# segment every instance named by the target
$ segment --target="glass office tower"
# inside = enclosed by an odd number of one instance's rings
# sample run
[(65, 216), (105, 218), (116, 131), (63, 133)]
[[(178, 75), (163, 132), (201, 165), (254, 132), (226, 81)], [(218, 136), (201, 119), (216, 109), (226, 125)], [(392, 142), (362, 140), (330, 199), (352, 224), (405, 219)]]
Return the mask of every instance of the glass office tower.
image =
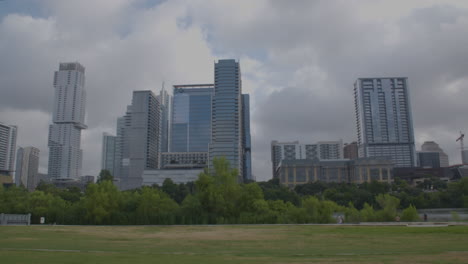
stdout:
[(171, 137), (170, 152), (208, 152), (208, 147), (211, 140), (211, 131), (212, 99), (214, 88), (214, 84), (194, 84), (192, 85), (174, 85), (172, 109), (172, 122)]
[(244, 168), (243, 163), (243, 145), (242, 101), (241, 96), (242, 92), (240, 68), (239, 63), (232, 59), (220, 60), (215, 64), (215, 83), (212, 112), (212, 136), (209, 154), (209, 167), (213, 168), (212, 162), (215, 157), (225, 157), (229, 162), (231, 167), (238, 170), (239, 174), (239, 182), (243, 182), (243, 172)]
[(407, 78), (360, 78), (354, 83), (355, 105), (355, 110), (356, 114), (359, 151), (359, 157), (388, 157), (392, 159), (396, 167), (416, 167), (416, 155), (415, 151), (413, 126)]

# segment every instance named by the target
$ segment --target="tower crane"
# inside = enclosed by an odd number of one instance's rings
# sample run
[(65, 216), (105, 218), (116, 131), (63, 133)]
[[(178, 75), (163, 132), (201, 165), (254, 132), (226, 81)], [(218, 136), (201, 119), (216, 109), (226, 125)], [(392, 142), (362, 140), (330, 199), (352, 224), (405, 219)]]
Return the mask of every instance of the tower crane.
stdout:
[(456, 142), (460, 141), (461, 150), (463, 151), (464, 149), (464, 141), (463, 143), (464, 138), (464, 134), (460, 131), (460, 137), (456, 139)]

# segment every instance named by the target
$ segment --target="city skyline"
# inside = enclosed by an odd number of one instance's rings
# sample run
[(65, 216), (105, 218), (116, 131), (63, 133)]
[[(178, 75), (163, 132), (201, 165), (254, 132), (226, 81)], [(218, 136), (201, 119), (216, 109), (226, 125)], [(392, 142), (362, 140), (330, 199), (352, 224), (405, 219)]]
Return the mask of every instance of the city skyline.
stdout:
[[(213, 79), (212, 64), (219, 58), (234, 58), (241, 62), (243, 78), (242, 90), (250, 94), (253, 174), (261, 181), (271, 178), (270, 141), (274, 139), (281, 141), (296, 140), (307, 142), (342, 139), (346, 142), (356, 141), (352, 84), (356, 78), (364, 76), (408, 76), (410, 84), (416, 146), (420, 146), (425, 141), (436, 141), (449, 156), (451, 164), (461, 163), (459, 145), (455, 141), (460, 130), (468, 132), (467, 107), (463, 96), (468, 86), (468, 53), (464, 47), (468, 44), (467, 1), (388, 1), (379, 5), (366, 1), (336, 4), (323, 2), (297, 3), (259, 2), (255, 4), (240, 1), (216, 3), (201, 1), (196, 4), (180, 1), (156, 3), (152, 2), (112, 1), (104, 4), (81, 1), (66, 6), (58, 1), (3, 1), (0, 10), (0, 32), (4, 38), (0, 39), (0, 55), (4, 58), (0, 75), (0, 122), (18, 127), (18, 146), (34, 146), (40, 149), (40, 172), (47, 172), (47, 134), (53, 103), (53, 89), (50, 76), (60, 61), (80, 61), (87, 69), (88, 102), (86, 123), (90, 128), (83, 132), (82, 147), (84, 153), (83, 174), (98, 175), (100, 164), (102, 132), (114, 132), (115, 122), (130, 101), (132, 91), (150, 89), (157, 95), (164, 80), (168, 88), (177, 83), (211, 83)], [(232, 10), (228, 16), (220, 15), (225, 9)], [(291, 22), (284, 26), (280, 17)], [(88, 18), (85, 22), (81, 18), (85, 12)], [(328, 25), (326, 31), (319, 25)]]

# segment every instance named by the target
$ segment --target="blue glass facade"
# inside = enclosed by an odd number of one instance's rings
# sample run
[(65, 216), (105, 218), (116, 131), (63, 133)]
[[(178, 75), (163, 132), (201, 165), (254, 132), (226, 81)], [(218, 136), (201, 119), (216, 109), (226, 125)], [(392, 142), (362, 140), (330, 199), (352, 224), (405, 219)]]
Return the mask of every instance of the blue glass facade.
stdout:
[(231, 59), (226, 60), (219, 60), (215, 65), (215, 90), (213, 99), (212, 120), (212, 140), (210, 145), (209, 162), (210, 168), (212, 168), (212, 162), (215, 157), (225, 157), (229, 162), (232, 168), (237, 169), (239, 173), (239, 181), (243, 181), (243, 149), (242, 126), (241, 75), (239, 63)]
[(171, 148), (171, 152), (208, 152), (208, 147), (211, 140), (211, 131), (212, 97), (214, 89), (212, 84), (204, 84), (200, 85), (174, 85), (172, 110)]

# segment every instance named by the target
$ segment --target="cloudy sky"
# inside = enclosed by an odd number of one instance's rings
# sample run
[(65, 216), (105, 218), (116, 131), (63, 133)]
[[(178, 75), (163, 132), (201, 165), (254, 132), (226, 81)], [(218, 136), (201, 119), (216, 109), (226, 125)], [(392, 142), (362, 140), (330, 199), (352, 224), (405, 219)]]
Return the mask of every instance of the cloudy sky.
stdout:
[(84, 153), (83, 174), (97, 175), (100, 169), (102, 131), (115, 133), (116, 117), (123, 115), (133, 90), (150, 89), (158, 93), (164, 80), (167, 86), (174, 84), (213, 82), (214, 60), (233, 57), (241, 62), (243, 91), (251, 94), (251, 120), (253, 147), (253, 172), (259, 181), (271, 179), (270, 140), (311, 142), (343, 139), (344, 143), (356, 140), (353, 94), (353, 82), (360, 77), (406, 76), (409, 80), (417, 150), (425, 140), (435, 140), (448, 153), (451, 165), (460, 162), (459, 150), (455, 140), (460, 130), (468, 132), (468, 0), (306, 0), (302, 1), (260, 0), (186, 0), (162, 1), (138, 0), (1, 0), (0, 5), (0, 122), (19, 126), (18, 146), (34, 146), (40, 148), (40, 172), (46, 172), (48, 155), (47, 139), (53, 101), (53, 73), (58, 67), (59, 62), (78, 61), (86, 67), (87, 117), (88, 130), (83, 131), (82, 146)]

